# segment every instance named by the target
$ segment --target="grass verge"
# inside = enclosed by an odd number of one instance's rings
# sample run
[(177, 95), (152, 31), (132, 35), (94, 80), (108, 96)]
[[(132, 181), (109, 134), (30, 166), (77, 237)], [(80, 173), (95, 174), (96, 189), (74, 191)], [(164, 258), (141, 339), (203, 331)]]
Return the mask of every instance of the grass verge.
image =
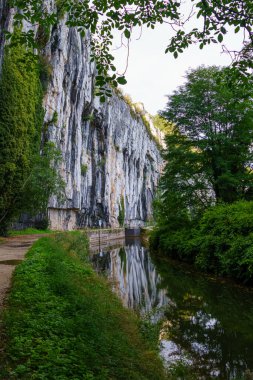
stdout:
[(36, 242), (28, 252), (26, 260), (18, 266), (15, 272), (12, 288), (4, 315), (4, 329), (8, 338), (1, 379), (32, 379), (63, 380), (67, 379), (76, 380), (107, 380), (111, 379), (140, 380), (148, 379), (157, 380), (166, 378), (162, 364), (155, 351), (148, 346), (141, 335), (139, 328), (140, 324), (135, 314), (123, 307), (117, 296), (113, 294), (107, 281), (96, 274), (87, 260), (87, 239), (82, 233), (72, 233), (43, 238)]
[(23, 230), (12, 230), (8, 231), (8, 236), (15, 236), (28, 235), (43, 234), (47, 234), (54, 233), (56, 232), (48, 229), (44, 230), (41, 230), (33, 228), (27, 228)]

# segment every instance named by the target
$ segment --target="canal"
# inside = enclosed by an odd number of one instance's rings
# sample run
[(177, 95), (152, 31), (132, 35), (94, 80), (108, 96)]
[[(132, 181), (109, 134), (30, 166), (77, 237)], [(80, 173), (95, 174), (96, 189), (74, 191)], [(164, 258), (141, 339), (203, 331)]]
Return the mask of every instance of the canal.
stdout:
[(158, 324), (160, 329), (159, 339), (160, 353), (167, 367), (181, 365), (191, 368), (197, 379), (219, 379), (224, 380), (239, 379), (246, 371), (253, 371), (253, 291), (228, 282), (219, 280), (196, 273), (189, 267), (150, 254), (147, 248), (143, 247), (139, 239), (129, 240), (123, 245), (109, 249), (105, 248), (98, 253), (93, 254), (93, 259), (94, 266), (99, 272), (103, 272), (112, 282), (114, 290), (119, 294), (125, 306), (133, 309), (144, 318), (148, 317), (153, 324)]

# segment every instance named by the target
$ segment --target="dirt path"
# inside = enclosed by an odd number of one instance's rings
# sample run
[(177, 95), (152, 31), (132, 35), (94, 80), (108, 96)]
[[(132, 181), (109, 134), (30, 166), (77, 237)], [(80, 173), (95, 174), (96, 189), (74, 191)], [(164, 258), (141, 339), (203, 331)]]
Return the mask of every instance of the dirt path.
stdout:
[(25, 235), (27, 236), (22, 236), (7, 238), (4, 242), (0, 244), (0, 310), (7, 292), (10, 287), (11, 282), (11, 278), (16, 265), (24, 259), (25, 255), (28, 250), (36, 240), (44, 235)]

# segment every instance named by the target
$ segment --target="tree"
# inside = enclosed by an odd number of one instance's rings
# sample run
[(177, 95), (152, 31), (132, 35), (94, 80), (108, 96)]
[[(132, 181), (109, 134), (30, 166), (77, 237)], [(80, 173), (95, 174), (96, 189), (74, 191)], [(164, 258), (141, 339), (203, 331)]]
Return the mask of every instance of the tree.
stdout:
[(53, 195), (57, 196), (59, 201), (61, 200), (65, 186), (65, 184), (58, 170), (62, 157), (61, 153), (52, 142), (45, 143), (41, 152), (34, 155), (31, 170), (24, 186), (22, 202), (22, 210), (28, 213), (32, 216), (36, 216), (38, 213), (46, 216), (47, 212), (49, 198)]
[(166, 165), (161, 182), (160, 214), (169, 217), (176, 212), (191, 214), (191, 218), (200, 214), (210, 205), (217, 202), (223, 202), (230, 203), (240, 199), (252, 199), (253, 181), (252, 159), (253, 117), (252, 87), (251, 83), (242, 83), (234, 71), (226, 68), (211, 67), (209, 68), (201, 67), (187, 73), (185, 84), (168, 97), (167, 108), (160, 114), (174, 124), (174, 132), (166, 136), (167, 148), (164, 155), (166, 161)]
[[(167, 23), (174, 33), (165, 52), (172, 52), (175, 58), (191, 44), (199, 44), (200, 49), (211, 43), (223, 43), (223, 36), (232, 28), (235, 33), (242, 32), (242, 49), (238, 52), (232, 52), (235, 64), (239, 64), (241, 73), (248, 74), (248, 69), (253, 67), (252, 57), (253, 41), (253, 5), (252, 0), (228, 0), (224, 1), (210, 0), (188, 0), (185, 5), (190, 7), (187, 15), (180, 1), (142, 0), (96, 0), (86, 1), (64, 0), (56, 0), (56, 11), (48, 10), (43, 0), (12, 0), (11, 4), (19, 10), (14, 17), (15, 25), (19, 26), (25, 20), (32, 24), (39, 25), (46, 31), (50, 29), (64, 13), (68, 13), (66, 20), (67, 25), (71, 27), (77, 27), (83, 37), (88, 29), (92, 34), (91, 44), (92, 59), (96, 61), (98, 73), (97, 77), (98, 93), (103, 100), (109, 94), (107, 84), (114, 86), (126, 83), (124, 76), (116, 74), (116, 68), (113, 63), (114, 58), (110, 51), (113, 37), (112, 33), (114, 29), (122, 31), (122, 35), (129, 41), (134, 27), (144, 25), (150, 28), (154, 29), (157, 24)], [(26, 43), (34, 48), (36, 39), (31, 30), (19, 36), (21, 43)], [(190, 26), (193, 17), (195, 21), (194, 27)], [(200, 18), (201, 23), (195, 20)], [(10, 33), (6, 36), (10, 37)]]

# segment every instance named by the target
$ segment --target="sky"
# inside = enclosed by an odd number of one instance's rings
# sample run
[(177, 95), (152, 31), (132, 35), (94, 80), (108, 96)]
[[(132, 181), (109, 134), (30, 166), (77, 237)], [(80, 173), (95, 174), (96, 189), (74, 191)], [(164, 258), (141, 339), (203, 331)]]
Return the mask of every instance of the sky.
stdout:
[[(222, 66), (231, 64), (231, 59), (228, 54), (221, 53), (221, 46), (217, 44), (210, 45), (201, 50), (196, 45), (186, 49), (176, 60), (171, 53), (164, 54), (165, 50), (172, 35), (167, 24), (159, 25), (155, 30), (148, 29), (144, 29), (140, 38), (140, 31), (136, 30), (131, 40), (129, 60), (128, 68), (126, 73), (127, 85), (122, 86), (124, 93), (129, 94), (134, 102), (142, 102), (148, 112), (154, 115), (160, 110), (164, 110), (167, 100), (166, 95), (171, 94), (176, 88), (184, 83), (186, 71), (190, 68), (195, 68), (201, 65), (209, 66), (214, 65)], [(120, 34), (115, 36), (113, 55), (115, 56), (115, 63), (119, 73), (123, 73), (125, 71), (127, 59), (127, 49), (121, 46), (121, 39)], [(235, 35), (232, 31), (225, 39), (226, 45), (233, 47), (233, 49), (238, 49), (241, 45), (241, 38), (238, 33)]]

